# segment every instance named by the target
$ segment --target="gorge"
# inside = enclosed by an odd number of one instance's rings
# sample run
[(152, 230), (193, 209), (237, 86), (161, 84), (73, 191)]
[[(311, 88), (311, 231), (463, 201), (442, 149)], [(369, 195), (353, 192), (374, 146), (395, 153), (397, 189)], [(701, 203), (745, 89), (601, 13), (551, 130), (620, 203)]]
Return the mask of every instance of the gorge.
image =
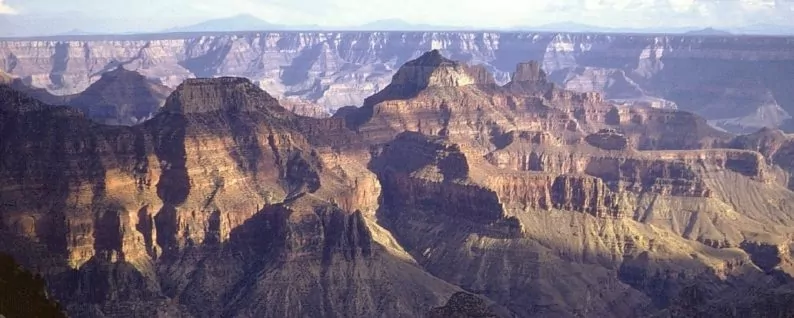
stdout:
[(738, 133), (749, 133), (765, 127), (794, 131), (794, 97), (790, 91), (794, 42), (788, 37), (727, 35), (723, 36), (702, 35), (584, 34), (513, 32), (305, 32), (290, 31), (289, 32), (183, 33), (104, 36), (71, 36), (0, 40), (0, 68), (33, 87), (44, 88), (57, 95), (77, 94), (99, 79), (103, 72), (120, 64), (173, 89), (185, 79), (194, 77), (235, 76), (247, 77), (286, 104), (296, 104), (308, 114), (319, 115), (346, 106), (361, 106), (364, 99), (388, 85), (392, 76), (401, 65), (428, 50), (437, 49), (452, 59), (485, 66), (500, 84), (507, 83), (516, 63), (532, 60), (538, 61), (551, 80), (565, 88), (579, 92), (596, 91), (603, 93), (605, 98), (625, 103), (686, 110), (704, 116), (715, 127)]
[[(371, 91), (350, 83), (348, 92), (360, 90), (362, 99), (325, 105), (341, 108), (330, 119), (299, 116), (285, 108), (263, 83), (239, 77), (181, 79), (151, 118), (135, 125), (101, 125), (75, 107), (50, 105), (11, 85), (0, 85), (0, 203), (0, 249), (45, 278), (49, 290), (71, 316), (106, 317), (131, 316), (180, 317), (251, 316), (372, 317), (760, 317), (792, 315), (794, 288), (794, 136), (770, 127), (738, 136), (713, 128), (704, 117), (667, 107), (619, 103), (602, 94), (552, 83), (555, 71), (547, 59), (493, 57), (488, 64), (459, 62), (449, 48), (398, 56), (408, 61), (368, 73), (388, 78)], [(126, 64), (149, 77), (176, 80), (163, 65), (186, 65), (184, 77), (222, 75), (217, 69), (191, 70), (190, 62), (169, 57), (151, 43)], [(74, 93), (92, 81), (62, 81), (68, 67), (41, 83), (52, 91)], [(788, 57), (772, 45), (767, 49), (754, 48), (747, 58), (773, 64)], [(361, 58), (357, 65), (385, 65), (398, 62), (396, 52), (380, 55), (381, 45), (365, 50), (383, 64)], [(332, 58), (298, 72), (321, 84)], [(695, 52), (724, 65), (743, 50), (723, 55), (714, 47)], [(289, 68), (276, 69), (279, 52), (263, 63), (283, 79)], [(30, 68), (16, 52), (12, 76)], [(494, 61), (506, 62), (515, 58), (509, 71), (495, 71)], [(324, 103), (324, 95), (296, 94), (310, 101)], [(35, 85), (33, 75), (24, 75), (21, 82)], [(113, 57), (77, 67), (110, 63)], [(191, 49), (184, 56), (203, 57)], [(201, 45), (212, 46), (208, 36)], [(587, 52), (573, 58), (586, 60)]]

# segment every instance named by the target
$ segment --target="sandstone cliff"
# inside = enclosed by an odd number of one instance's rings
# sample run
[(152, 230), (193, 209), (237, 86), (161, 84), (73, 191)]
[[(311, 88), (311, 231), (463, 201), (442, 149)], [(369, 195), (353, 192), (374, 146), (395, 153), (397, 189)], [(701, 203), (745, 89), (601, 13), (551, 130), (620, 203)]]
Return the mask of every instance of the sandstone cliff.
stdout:
[(0, 198), (3, 203), (2, 220), (3, 249), (25, 257), (26, 265), (45, 273), (57, 298), (65, 303), (71, 315), (117, 316), (126, 312), (145, 316), (285, 315), (335, 316), (351, 314), (367, 316), (385, 312), (416, 316), (441, 303), (458, 288), (426, 274), (408, 260), (392, 254), (368, 218), (377, 206), (377, 193), (367, 174), (328, 156), (324, 139), (296, 130), (304, 119), (293, 115), (248, 80), (231, 78), (186, 81), (171, 95), (160, 113), (145, 124), (131, 127), (113, 127), (94, 124), (81, 113), (62, 107), (52, 107), (5, 88), (2, 107), (3, 153)]
[[(691, 113), (645, 107), (626, 108), (612, 105), (597, 94), (569, 92), (548, 83), (535, 63), (520, 64), (511, 82), (502, 87), (486, 84), (386, 87), (359, 110), (344, 112), (352, 127), (371, 140), (388, 142), (374, 153), (371, 169), (377, 172), (385, 196), (379, 214), (384, 225), (429, 272), (472, 291), (480, 291), (497, 302), (523, 301), (509, 308), (523, 315), (641, 316), (667, 306), (686, 283), (706, 284), (717, 294), (733, 288), (719, 282), (725, 279), (740, 280), (743, 289), (764, 284), (754, 280), (770, 272), (790, 274), (789, 232), (793, 221), (788, 201), (794, 198), (784, 184), (791, 172), (779, 173), (787, 166), (768, 161), (768, 154), (748, 146), (722, 149), (735, 142), (732, 137), (710, 127), (705, 120)], [(447, 76), (433, 81), (453, 84), (459, 73), (438, 71), (456, 64), (446, 61), (424, 71), (425, 77)], [(584, 292), (560, 293), (563, 286)], [(636, 307), (627, 303), (646, 303), (649, 307)], [(592, 292), (592, 284), (599, 284), (597, 296)], [(616, 273), (600, 272), (606, 268), (616, 269)], [(524, 277), (519, 282), (507, 277)]]
[(100, 78), (101, 71), (122, 61), (126, 67), (174, 88), (188, 77), (241, 76), (250, 78), (278, 98), (290, 96), (325, 106), (329, 111), (351, 105), (359, 106), (368, 97), (385, 87), (400, 66), (427, 51), (437, 49), (447, 56), (470, 63), (480, 64), (494, 72), (497, 83), (507, 83), (516, 64), (534, 59), (557, 84), (582, 92), (594, 89), (603, 92), (606, 99), (625, 99), (632, 103), (667, 105), (675, 104), (681, 109), (697, 112), (721, 127), (740, 132), (778, 125), (794, 112), (794, 97), (789, 89), (793, 46), (789, 39), (782, 37), (734, 37), (728, 36), (580, 34), (509, 32), (239, 32), (223, 34), (177, 34), (67, 37), (52, 39), (8, 40), (0, 42), (0, 68), (22, 79), (26, 84), (62, 95), (79, 93)]
[(111, 125), (133, 125), (151, 118), (164, 103), (171, 90), (167, 87), (150, 80), (135, 72), (126, 70), (122, 65), (113, 70), (103, 73), (99, 79), (82, 92), (69, 98), (67, 104), (79, 109), (95, 121)]
[[(738, 138), (713, 129), (698, 115), (679, 111), (614, 105), (600, 94), (573, 92), (549, 82), (539, 63), (520, 63), (507, 84), (500, 86), (486, 69), (446, 58), (441, 51), (429, 51), (394, 73), (393, 80), (359, 108), (348, 108), (328, 120), (297, 116), (249, 80), (231, 77), (188, 80), (179, 85), (153, 119), (129, 128), (92, 123), (82, 112), (46, 104), (0, 85), (0, 141), (0, 193), (3, 249), (46, 276), (50, 290), (76, 316), (117, 316), (128, 314), (151, 316), (420, 316), (426, 314), (467, 314), (532, 317), (646, 317), (676, 309), (693, 285), (722, 301), (760, 288), (785, 290), (791, 285), (794, 194), (791, 189), (790, 136), (770, 129)], [(710, 304), (696, 303), (694, 311), (706, 310)], [(461, 290), (478, 296), (462, 298)]]

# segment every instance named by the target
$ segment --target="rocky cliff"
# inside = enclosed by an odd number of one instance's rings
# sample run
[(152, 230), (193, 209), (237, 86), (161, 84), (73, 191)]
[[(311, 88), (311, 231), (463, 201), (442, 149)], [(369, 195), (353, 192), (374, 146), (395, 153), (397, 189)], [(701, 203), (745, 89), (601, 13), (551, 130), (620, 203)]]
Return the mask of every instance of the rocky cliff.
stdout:
[(233, 77), (213, 80), (189, 80), (177, 88), (159, 114), (144, 124), (131, 127), (113, 127), (94, 124), (82, 114), (65, 107), (50, 107), (4, 87), (0, 129), (4, 132), (1, 199), (3, 247), (26, 260), (25, 265), (44, 272), (56, 297), (65, 303), (72, 316), (117, 316), (125, 312), (146, 316), (286, 315), (334, 316), (352, 314), (367, 316), (385, 312), (416, 316), (441, 303), (458, 288), (428, 275), (410, 262), (388, 252), (367, 216), (376, 210), (378, 193), (365, 169), (346, 168), (342, 160), (326, 156), (324, 140), (296, 130), (304, 119), (293, 115), (248, 80)]
[(0, 254), (0, 280), (3, 284), (3, 290), (0, 294), (0, 315), (7, 317), (51, 317), (55, 318), (66, 317), (63, 312), (61, 307), (47, 295), (46, 283), (41, 276), (36, 275), (25, 269), (15, 262), (13, 258), (4, 254)]
[(594, 90), (603, 92), (606, 98), (620, 100), (626, 103), (678, 108), (699, 113), (716, 125), (737, 132), (750, 132), (765, 126), (779, 126), (794, 112), (794, 97), (787, 88), (791, 86), (790, 77), (794, 46), (788, 37), (656, 35), (459, 32), (250, 32), (227, 34), (180, 34), (101, 36), (1, 41), (0, 46), (0, 68), (20, 78), (27, 84), (61, 95), (78, 93), (100, 78), (102, 72), (112, 65), (122, 64), (173, 88), (188, 77), (241, 76), (250, 78), (278, 98), (295, 97), (333, 110), (350, 105), (360, 106), (364, 99), (384, 88), (401, 65), (432, 49), (438, 49), (445, 55), (461, 61), (480, 65), (494, 73), (496, 82), (505, 84), (517, 63), (533, 60), (557, 83), (568, 89), (584, 92)]
[(84, 91), (70, 97), (66, 103), (84, 112), (90, 118), (98, 122), (113, 125), (133, 125), (151, 118), (164, 103), (171, 90), (167, 87), (154, 82), (133, 71), (129, 71), (120, 66), (113, 70), (103, 73), (97, 81), (92, 84)]
[[(328, 119), (298, 117), (250, 80), (234, 77), (188, 79), (178, 86), (151, 120), (130, 127), (99, 125), (72, 108), (46, 104), (4, 85), (0, 91), (0, 150), (1, 248), (46, 277), (49, 289), (73, 316), (355, 316), (488, 315), (531, 317), (635, 317), (668, 313), (681, 308), (696, 313), (732, 300), (733, 295), (759, 290), (788, 290), (794, 273), (792, 249), (794, 226), (790, 136), (771, 129), (738, 138), (711, 128), (702, 117), (682, 111), (615, 105), (600, 94), (570, 91), (552, 83), (539, 63), (520, 63), (504, 86), (483, 67), (455, 61), (441, 51), (427, 51), (393, 74), (392, 82), (366, 100), (361, 108), (347, 108)], [(718, 299), (713, 303), (699, 302), (687, 292), (693, 285)]]
[[(750, 289), (769, 267), (790, 281), (789, 250), (792, 216), (789, 209), (792, 192), (786, 188), (788, 166), (769, 161), (769, 153), (710, 127), (705, 120), (691, 113), (647, 107), (627, 107), (615, 105), (595, 94), (570, 92), (548, 82), (536, 63), (519, 64), (511, 81), (502, 87), (490, 82), (469, 81), (466, 85), (388, 86), (358, 109), (344, 112), (351, 127), (372, 140), (390, 140), (375, 152), (370, 168), (377, 172), (384, 194), (379, 219), (429, 272), (497, 301), (524, 302), (509, 307), (520, 315), (642, 316), (669, 305), (687, 284), (709, 285), (716, 294), (732, 289), (718, 282), (729, 278)], [(422, 73), (436, 83), (453, 83), (462, 76), (448, 60)], [(413, 62), (434, 61), (439, 53), (430, 51)], [(775, 230), (758, 228), (756, 222), (782, 226)], [(601, 285), (595, 297), (591, 284)], [(646, 303), (648, 307), (631, 306), (626, 303)], [(755, 242), (762, 231), (762, 243)]]

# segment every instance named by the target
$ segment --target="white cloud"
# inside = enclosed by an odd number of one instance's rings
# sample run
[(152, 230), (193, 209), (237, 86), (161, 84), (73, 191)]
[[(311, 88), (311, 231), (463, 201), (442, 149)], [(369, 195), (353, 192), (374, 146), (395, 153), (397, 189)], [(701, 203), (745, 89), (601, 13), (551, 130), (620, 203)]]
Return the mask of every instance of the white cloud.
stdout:
[(0, 0), (0, 14), (16, 14), (17, 12), (16, 10), (4, 3), (4, 0)]
[(114, 26), (132, 25), (121, 20), (140, 20), (139, 24), (186, 24), (178, 21), (198, 21), (245, 13), (254, 15), (272, 23), (298, 25), (313, 24), (331, 26), (351, 26), (382, 19), (400, 19), (413, 23), (453, 26), (493, 27), (528, 26), (567, 21), (609, 27), (727, 27), (763, 23), (794, 25), (794, 14), (791, 7), (794, 0), (522, 0), (275, 0), (137, 0), (138, 6), (128, 6), (128, 0), (72, 0), (55, 2), (51, 0), (0, 0), (0, 12), (16, 12), (20, 14), (38, 13), (46, 11), (54, 14), (74, 11), (115, 21)]
[(332, 26), (350, 26), (382, 19), (400, 19), (414, 23), (453, 26), (473, 26), (486, 28), (493, 27), (528, 26), (567, 21), (610, 27), (674, 27), (679, 26), (704, 27), (709, 26), (720, 27), (769, 22), (793, 24), (794, 16), (790, 8), (793, 0), (526, 0), (522, 1), (510, 0), (366, 0), (192, 0), (158, 0), (172, 3), (177, 2), (184, 3), (183, 8), (188, 8), (207, 16), (220, 17), (243, 13), (252, 14), (272, 23), (285, 24), (314, 24)]
[(695, 1), (693, 0), (669, 0), (669, 4), (672, 10), (678, 12), (685, 12), (690, 11)]

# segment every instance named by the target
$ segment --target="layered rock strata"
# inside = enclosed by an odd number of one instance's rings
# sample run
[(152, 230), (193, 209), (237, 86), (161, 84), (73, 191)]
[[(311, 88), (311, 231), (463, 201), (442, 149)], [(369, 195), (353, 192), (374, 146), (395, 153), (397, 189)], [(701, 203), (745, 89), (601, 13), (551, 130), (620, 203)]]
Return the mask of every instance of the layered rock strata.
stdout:
[[(3, 249), (46, 277), (53, 293), (75, 316), (321, 316), (419, 316), (429, 313), (472, 313), (510, 316), (609, 317), (647, 316), (673, 310), (692, 284), (721, 299), (757, 288), (787, 288), (790, 283), (794, 193), (790, 186), (791, 167), (787, 163), (790, 136), (770, 129), (738, 138), (709, 127), (705, 120), (689, 112), (614, 105), (600, 94), (568, 91), (548, 82), (538, 63), (519, 64), (509, 83), (501, 86), (482, 68), (446, 59), (440, 51), (429, 51), (394, 73), (394, 81), (359, 108), (348, 108), (328, 120), (296, 116), (246, 78), (189, 79), (176, 88), (153, 119), (127, 128), (93, 124), (82, 111), (48, 105), (6, 86), (0, 86), (0, 121), (2, 158), (0, 192)], [(463, 290), (476, 294), (491, 308), (458, 293)]]
[(119, 64), (173, 88), (189, 77), (246, 76), (278, 98), (297, 97), (332, 111), (345, 106), (362, 104), (363, 100), (384, 88), (401, 65), (432, 49), (438, 49), (444, 54), (469, 63), (480, 64), (494, 73), (498, 84), (507, 82), (516, 63), (533, 60), (557, 83), (568, 89), (580, 92), (599, 91), (608, 99), (616, 99), (627, 103), (675, 107), (701, 114), (719, 127), (745, 133), (766, 126), (776, 126), (791, 117), (794, 107), (788, 74), (792, 73), (792, 42), (786, 37), (751, 37), (672, 35), (540, 33), (524, 32), (263, 32), (213, 33), (209, 34), (168, 34), (60, 37), (37, 39), (13, 39), (0, 41), (0, 68), (17, 77), (30, 86), (47, 89), (58, 95), (77, 94), (98, 80), (104, 70)]

